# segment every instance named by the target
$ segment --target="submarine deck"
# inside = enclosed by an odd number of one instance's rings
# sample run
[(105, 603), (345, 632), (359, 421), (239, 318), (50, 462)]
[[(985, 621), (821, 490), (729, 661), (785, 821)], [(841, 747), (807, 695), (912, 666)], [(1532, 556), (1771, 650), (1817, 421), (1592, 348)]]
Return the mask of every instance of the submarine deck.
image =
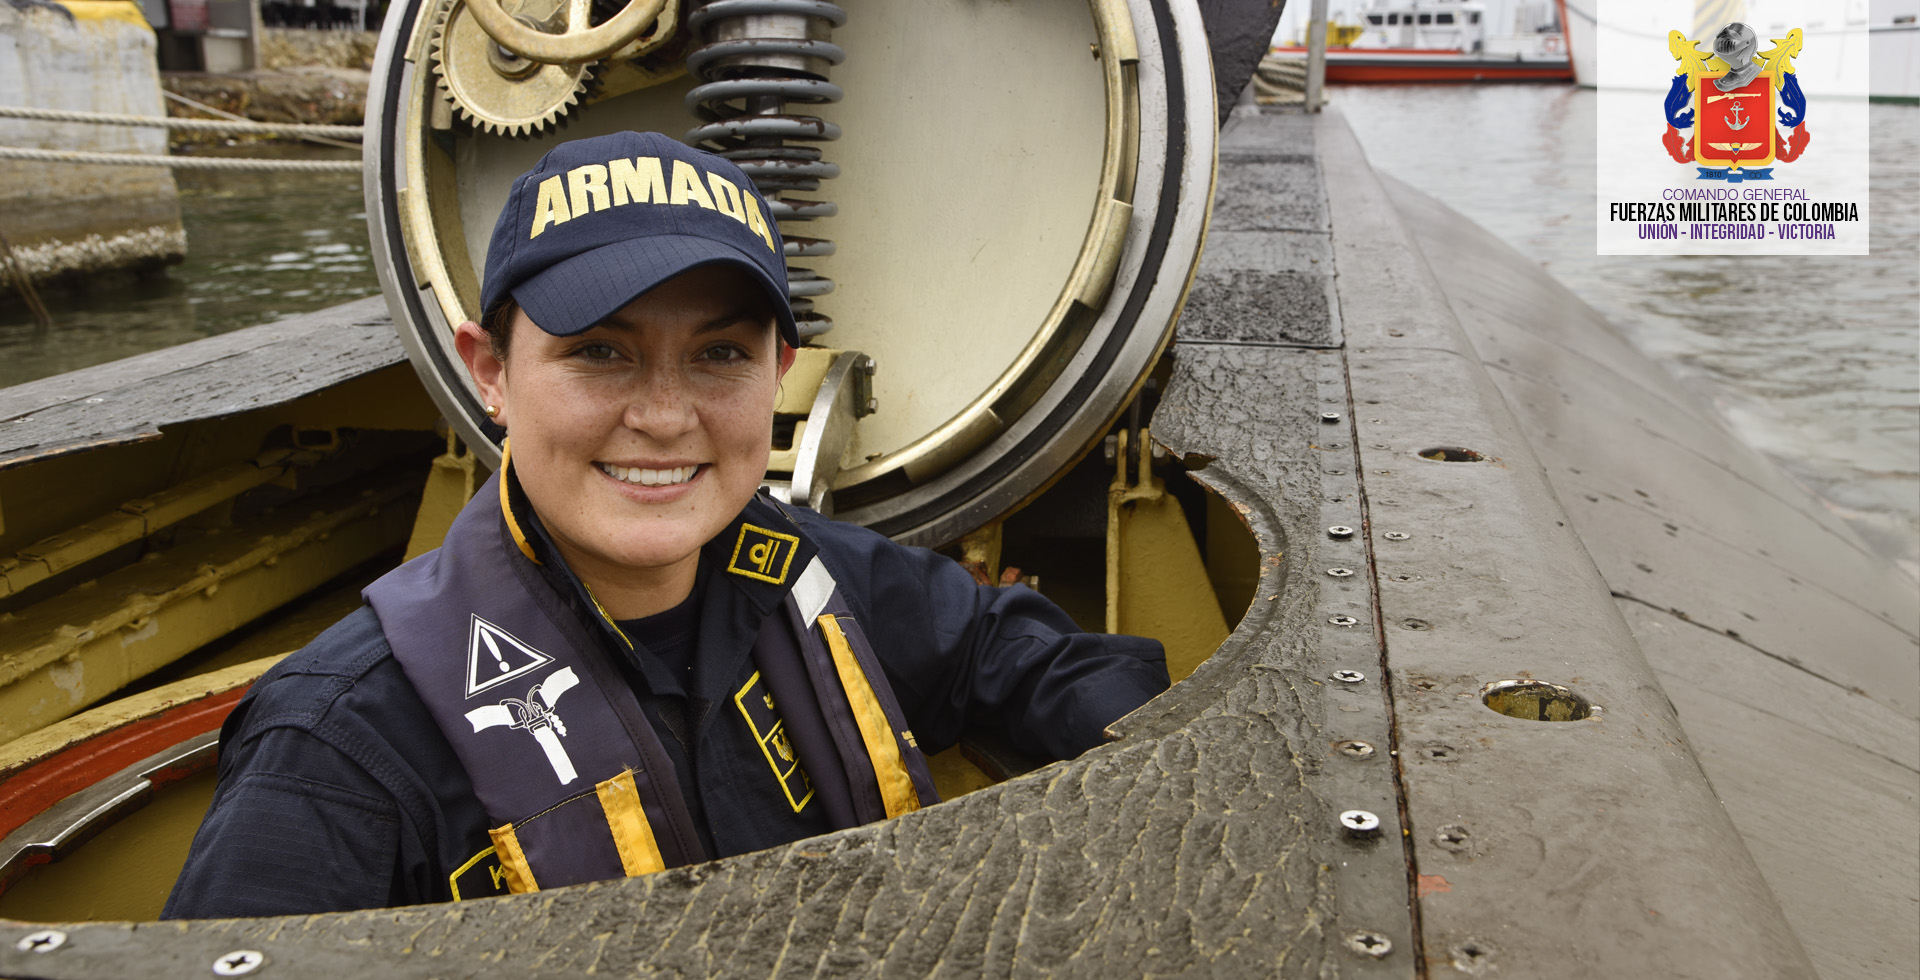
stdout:
[[(1915, 597), (1845, 528), (1536, 267), (1440, 205), (1372, 171), (1340, 116), (1240, 112), (1223, 132), (1212, 232), (1173, 350), (1174, 372), (1151, 431), (1248, 520), (1264, 558), (1253, 606), (1223, 647), (1187, 681), (1119, 725), (1117, 743), (900, 820), (645, 878), (474, 903), (284, 919), (75, 926), (55, 955), (18, 952), (6, 925), (0, 975), (57, 977), (194, 971), (235, 948), (264, 950), (275, 975), (570, 975), (593, 968), (698, 975), (1098, 975), (1119, 972), (1373, 976), (1508, 975), (1896, 976), (1914, 947), (1920, 682)], [(238, 403), (212, 398), (163, 417), (136, 399), (89, 402), (70, 378), (41, 388), (72, 407), (11, 426), (2, 466), (60, 445), (124, 439)], [(1580, 720), (1545, 721), (1489, 711), (1486, 684), (1534, 680), (1556, 683), (1604, 709)], [(256, 381), (249, 406), (334, 384), (322, 373), (287, 371)], [(368, 335), (358, 369), (392, 368), (392, 342)], [(339, 340), (315, 323), (282, 339), (320, 351)], [(114, 382), (114, 391), (167, 377), (157, 361)], [(1375, 814), (1378, 830), (1357, 835), (1340, 821), (1352, 809)], [(182, 348), (188, 372), (224, 369)]]

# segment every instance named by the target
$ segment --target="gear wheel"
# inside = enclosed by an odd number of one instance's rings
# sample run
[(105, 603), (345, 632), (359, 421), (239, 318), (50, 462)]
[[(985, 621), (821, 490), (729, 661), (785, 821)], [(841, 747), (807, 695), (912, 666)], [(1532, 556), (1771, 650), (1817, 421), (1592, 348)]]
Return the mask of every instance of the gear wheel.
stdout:
[(534, 136), (548, 129), (577, 104), (592, 78), (592, 64), (548, 65), (527, 60), (497, 44), (468, 12), (464, 0), (454, 0), (437, 21), (432, 48), (432, 62), (440, 91), (449, 98), (461, 116), (489, 133), (514, 137)]

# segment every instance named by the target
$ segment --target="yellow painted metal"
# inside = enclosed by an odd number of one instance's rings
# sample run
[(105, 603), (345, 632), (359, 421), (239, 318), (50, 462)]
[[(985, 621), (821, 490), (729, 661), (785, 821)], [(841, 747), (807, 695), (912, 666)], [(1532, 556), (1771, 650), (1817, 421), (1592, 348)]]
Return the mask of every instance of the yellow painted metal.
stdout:
[(65, 7), (77, 21), (100, 20), (119, 20), (138, 27), (151, 29), (139, 5), (129, 0), (68, 0), (60, 5)]
[(1185, 678), (1223, 643), (1229, 632), (1203, 560), (1180, 505), (1151, 470), (1148, 430), (1139, 429), (1135, 481), (1129, 481), (1129, 432), (1123, 428), (1118, 434), (1115, 476), (1108, 493), (1107, 566), (1107, 632), (1147, 636), (1160, 640), (1166, 650), (1169, 673), (1174, 682)]
[(776, 414), (806, 416), (811, 410), (815, 398), (829, 368), (842, 351), (823, 347), (809, 347), (796, 350), (794, 362), (780, 383), (775, 409)]
[(807, 418), (827, 373), (834, 361), (844, 351), (824, 347), (798, 349), (793, 363), (782, 380), (777, 393), (775, 416), (787, 416), (794, 422), (791, 434), (784, 447), (777, 444), (771, 449), (767, 471), (771, 474), (792, 474), (798, 464), (798, 452), (808, 428)]
[(64, 859), (34, 868), (0, 895), (0, 918), (34, 921), (149, 921), (157, 919), (187, 856), (193, 837), (210, 806), (218, 774), (210, 768), (162, 788), (150, 802), (109, 826)]
[(355, 495), (339, 492), (322, 511), (276, 514), (245, 530), (213, 529), (144, 560), (0, 618), (0, 743), (69, 717), (135, 679), (165, 665), (398, 544), (413, 525), (409, 496), (418, 491), (419, 481), (411, 480)]
[(961, 540), (962, 563), (980, 584), (999, 584), (1003, 534), (1003, 524), (999, 521), (994, 521), (965, 535)]
[(951, 800), (965, 794), (994, 785), (994, 779), (964, 756), (960, 748), (956, 746), (928, 757), (929, 768), (933, 777), (936, 790), (943, 801)]
[(457, 437), (449, 431), (447, 438), (447, 452), (435, 458), (432, 462), (403, 560), (411, 560), (440, 546), (454, 519), (472, 497), (476, 489), (477, 461), (470, 452), (462, 452)]
[(148, 497), (127, 501), (114, 510), (68, 531), (42, 539), (0, 563), (0, 598), (15, 595), (46, 579), (231, 499), (246, 491), (278, 479), (306, 455), (280, 449), (247, 462), (230, 465)]
[[(1264, 566), (1258, 542), (1247, 523), (1243, 504), (1233, 503), (1210, 491), (1207, 495), (1206, 545), (1205, 550), (1208, 575), (1216, 592), (1223, 615), (1228, 623), (1239, 623), (1252, 604)], [(1283, 557), (1278, 551), (1264, 559), (1268, 566), (1279, 566)]]
[[(297, 401), (221, 417), (170, 425), (157, 437), (139, 437), (81, 451), (51, 446), (44, 456), (29, 451), (0, 463), (0, 499), (5, 501), (6, 525), (0, 540), (0, 556), (10, 556), (44, 538), (57, 535), (114, 510), (131, 498), (156, 496), (224, 467), (256, 459), (267, 446), (284, 444), (284, 434), (308, 429), (433, 431), (439, 414), (421, 387), (410, 364), (403, 361), (312, 394)], [(7, 608), (13, 601), (0, 595), (0, 608)]]
[(35, 732), (0, 744), (0, 780), (71, 747), (169, 708), (249, 685), (268, 669), (287, 655), (282, 653), (194, 676), (104, 704), (47, 726)]

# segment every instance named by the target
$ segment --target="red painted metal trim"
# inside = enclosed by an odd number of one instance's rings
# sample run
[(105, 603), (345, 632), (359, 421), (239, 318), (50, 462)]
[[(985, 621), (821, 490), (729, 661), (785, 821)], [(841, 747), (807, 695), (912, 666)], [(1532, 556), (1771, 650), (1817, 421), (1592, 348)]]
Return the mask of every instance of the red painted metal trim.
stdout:
[(1565, 81), (1573, 77), (1566, 67), (1498, 67), (1486, 65), (1444, 65), (1413, 63), (1398, 65), (1337, 65), (1330, 61), (1326, 69), (1327, 82), (1352, 83), (1471, 82), (1480, 81)]
[(0, 782), (0, 839), (68, 796), (146, 758), (193, 737), (217, 729), (248, 688), (242, 687), (181, 704), (100, 734), (26, 768)]
[[(1365, 48), (1349, 47), (1343, 48), (1329, 47), (1327, 53), (1329, 60), (1339, 57), (1367, 57), (1377, 55), (1402, 55), (1458, 59), (1473, 57), (1458, 48)], [(1274, 47), (1270, 49), (1272, 54), (1305, 55), (1308, 49), (1304, 47)]]
[(1577, 69), (1574, 60), (1571, 25), (1568, 19), (1565, 0), (1555, 0), (1561, 29), (1561, 35), (1567, 56), (1569, 77), (1577, 80)]

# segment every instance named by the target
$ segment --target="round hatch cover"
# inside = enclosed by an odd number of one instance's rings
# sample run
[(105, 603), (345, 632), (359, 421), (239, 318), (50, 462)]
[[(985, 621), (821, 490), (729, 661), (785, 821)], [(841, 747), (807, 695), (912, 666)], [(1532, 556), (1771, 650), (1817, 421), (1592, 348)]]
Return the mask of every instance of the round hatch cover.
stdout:
[[(571, 5), (528, 0), (413, 0), (391, 12), (406, 40), (375, 66), (366, 151), (369, 226), (385, 294), (415, 367), (457, 433), (490, 463), (497, 461), (496, 438), (452, 345), (453, 327), (475, 318), (488, 238), (510, 182), (558, 141), (624, 130), (656, 130), (728, 153), (775, 203), (791, 266), (789, 289), (811, 349), (783, 388), (769, 481), (793, 498), (915, 544), (942, 544), (1019, 506), (1100, 438), (1165, 346), (1197, 260), (1213, 189), (1213, 84), (1205, 37), (1182, 37), (1165, 2), (1077, 0), (985, 5), (967, 0), (825, 3), (814, 0), (721, 0), (691, 9), (671, 0), (635, 0), (624, 12), (599, 3), (583, 29), (566, 23)], [(547, 64), (538, 59), (588, 54), (618, 42), (594, 60)], [(504, 3), (512, 29), (492, 34)], [(661, 8), (636, 22), (633, 6)]]

